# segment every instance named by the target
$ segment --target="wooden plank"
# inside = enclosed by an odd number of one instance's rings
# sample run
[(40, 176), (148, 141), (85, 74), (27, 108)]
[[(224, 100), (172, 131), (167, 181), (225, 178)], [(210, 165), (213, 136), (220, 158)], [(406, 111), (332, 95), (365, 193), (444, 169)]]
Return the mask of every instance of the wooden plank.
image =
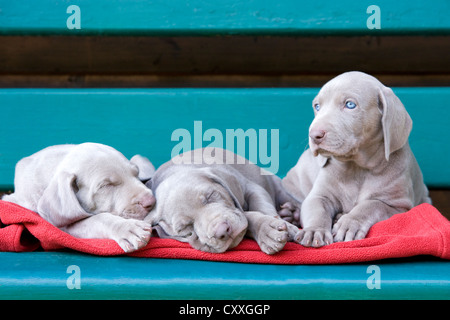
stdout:
[[(241, 88), (294, 87), (319, 87), (335, 76), (337, 74), (307, 74), (289, 75), (283, 74), (261, 75), (191, 75), (187, 74), (169, 75), (99, 75), (95, 74), (81, 75), (73, 75), (67, 74), (61, 75), (15, 74), (0, 75), (0, 88), (187, 88)], [(429, 87), (450, 86), (450, 74), (408, 75), (400, 74), (371, 74), (389, 87)]]
[(85, 74), (102, 75), (155, 75), (164, 76), (193, 75), (296, 75), (310, 74), (321, 75), (336, 74), (351, 70), (359, 70), (374, 74), (420, 75), (450, 74), (450, 36), (362, 36), (358, 37), (336, 36), (323, 37), (251, 36), (177, 37), (162, 37), (82, 36), (78, 37), (62, 36), (0, 36), (0, 74), (70, 74), (76, 76)]
[[(258, 145), (255, 156), (256, 162), (282, 176), (293, 166), (308, 143), (307, 132), (313, 117), (311, 102), (319, 88), (285, 89), (66, 89), (0, 89), (0, 103), (2, 114), (2, 123), (0, 130), (0, 189), (12, 188), (15, 163), (20, 159), (49, 145), (65, 143), (98, 142), (114, 146), (129, 158), (138, 152), (150, 158), (157, 166), (170, 159), (172, 151), (188, 138), (172, 139), (172, 134), (178, 129), (185, 129), (190, 135), (192, 148), (211, 144), (203, 135), (209, 129), (216, 129), (220, 132), (223, 146), (232, 139), (232, 135), (227, 136), (227, 129), (231, 131), (241, 129), (256, 136), (254, 144)], [(450, 158), (450, 150), (448, 146), (448, 122), (450, 118), (450, 108), (445, 107), (450, 99), (450, 88), (395, 88), (394, 90), (406, 106), (414, 122), (414, 127), (410, 137), (410, 144), (422, 169), (427, 185), (443, 188), (450, 185), (450, 167), (444, 159)], [(268, 161), (263, 159), (265, 142), (269, 153), (273, 150), (274, 154)], [(251, 153), (248, 140), (243, 155), (249, 157)], [(276, 134), (279, 135), (277, 155), (276, 148)], [(236, 141), (234, 151), (238, 150)]]
[[(380, 29), (369, 29), (367, 20), (374, 13), (369, 7), (374, 4), (370, 1), (336, 1), (326, 0), (306, 1), (287, 0), (275, 2), (264, 0), (253, 0), (241, 1), (233, 0), (211, 1), (193, 0), (189, 1), (179, 0), (126, 1), (118, 0), (79, 0), (74, 3), (61, 0), (13, 1), (1, 0), (0, 5), (1, 12), (0, 27), (0, 34), (71, 34), (76, 35), (109, 34), (120, 35), (129, 34), (162, 35), (269, 34), (366, 34), (375, 32), (381, 34), (424, 34), (449, 33), (450, 23), (448, 16), (450, 5), (447, 0), (436, 0), (431, 3), (420, 1), (398, 0), (399, 1), (379, 0), (375, 3), (380, 9)], [(74, 4), (79, 7), (80, 17), (79, 29), (68, 29), (67, 22), (75, 12), (67, 8)]]
[(431, 190), (430, 191), (430, 196), (432, 200), (433, 206), (437, 208), (441, 214), (443, 214), (446, 218), (450, 220), (450, 189), (433, 189)]

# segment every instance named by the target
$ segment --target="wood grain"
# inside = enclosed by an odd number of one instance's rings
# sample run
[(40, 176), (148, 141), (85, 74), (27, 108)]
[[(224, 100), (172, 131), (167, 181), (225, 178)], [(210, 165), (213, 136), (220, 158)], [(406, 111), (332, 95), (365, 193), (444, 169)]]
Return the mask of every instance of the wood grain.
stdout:
[(447, 56), (450, 51), (450, 42), (448, 36), (362, 37), (248, 37), (244, 36), (228, 37), (221, 36), (207, 37), (84, 37), (41, 36), (31, 37), (0, 36), (0, 74), (71, 74), (76, 75), (91, 74), (122, 75), (126, 74), (143, 75), (153, 74), (165, 76), (170, 75), (237, 75), (266, 75), (333, 74), (351, 70), (359, 70), (377, 74), (424, 75), (441, 75), (450, 73), (450, 61)]
[[(372, 15), (372, 11), (367, 12), (372, 2), (344, 0), (338, 1), (321, 0), (309, 1), (286, 0), (279, 2), (260, 0), (248, 0), (244, 1), (228, 0), (214, 1), (192, 0), (188, 1), (182, 0), (123, 1), (119, 0), (78, 0), (73, 3), (66, 1), (42, 0), (38, 2), (26, 0), (24, 1), (3, 1), (1, 5), (0, 34), (40, 35), (151, 35), (155, 36), (174, 35), (275, 35), (303, 35), (366, 34), (432, 34), (447, 33), (450, 29), (450, 21), (447, 15), (450, 9), (450, 3), (445, 0), (433, 0), (432, 5), (428, 2), (403, 0), (392, 1), (386, 0), (377, 0), (376, 4), (380, 9), (380, 29), (368, 29), (367, 19)], [(68, 6), (77, 4), (80, 11), (80, 29), (68, 29), (66, 21), (74, 11), (67, 12)]]

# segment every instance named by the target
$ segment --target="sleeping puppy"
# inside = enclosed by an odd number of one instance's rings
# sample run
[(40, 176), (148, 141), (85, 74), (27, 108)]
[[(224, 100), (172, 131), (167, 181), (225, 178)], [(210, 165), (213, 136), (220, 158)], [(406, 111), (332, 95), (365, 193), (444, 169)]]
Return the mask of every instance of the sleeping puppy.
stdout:
[(247, 160), (226, 150), (215, 148), (206, 148), (187, 152), (176, 157), (161, 166), (147, 185), (151, 187), (157, 199), (157, 204), (148, 217), (161, 238), (170, 238), (189, 243), (193, 248), (207, 252), (221, 253), (238, 245), (245, 235), (255, 239), (264, 253), (273, 254), (281, 250), (287, 241), (292, 241), (298, 233), (298, 228), (278, 217), (276, 208), (280, 208), (284, 204), (282, 210), (295, 210), (294, 206), (295, 200), (287, 194), (281, 186), (281, 179), (267, 172), (264, 176), (261, 169)]
[[(315, 118), (309, 128), (309, 142), (310, 148), (303, 153), (295, 167), (289, 171), (283, 182), (286, 189), (303, 202), (301, 207), (300, 222), (303, 228), (301, 232), (301, 245), (319, 247), (333, 242), (363, 239), (372, 225), (397, 213), (404, 212), (421, 203), (431, 203), (420, 169), (408, 143), (408, 137), (412, 128), (412, 121), (405, 108), (393, 91), (371, 76), (361, 72), (350, 72), (339, 75), (325, 84), (312, 102)], [(333, 227), (333, 219), (337, 220)]]
[(36, 212), (49, 222), (66, 232), (76, 237), (85, 238), (107, 238), (115, 240), (124, 251), (128, 252), (136, 250), (146, 245), (151, 235), (151, 226), (142, 220), (154, 206), (155, 200), (151, 191), (140, 180), (148, 180), (154, 172), (154, 168), (148, 160), (138, 155), (129, 161), (119, 152), (111, 147), (105, 145), (93, 143), (84, 143), (79, 145), (59, 145), (49, 147), (19, 161), (16, 166), (15, 179), (15, 190), (13, 194), (4, 196), (3, 200), (15, 203)]

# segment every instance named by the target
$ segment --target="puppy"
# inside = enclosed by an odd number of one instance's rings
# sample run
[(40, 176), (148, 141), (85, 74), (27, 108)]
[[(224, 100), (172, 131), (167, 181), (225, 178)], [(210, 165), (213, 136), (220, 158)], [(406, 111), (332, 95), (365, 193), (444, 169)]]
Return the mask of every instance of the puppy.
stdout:
[[(303, 226), (301, 233), (301, 245), (318, 247), (334, 242), (363, 239), (372, 225), (397, 213), (404, 212), (421, 203), (431, 203), (420, 169), (408, 143), (408, 137), (412, 128), (412, 121), (404, 106), (391, 89), (386, 87), (372, 76), (361, 72), (348, 72), (338, 76), (324, 85), (312, 103), (315, 117), (309, 128), (309, 142), (310, 148), (303, 153), (295, 167), (291, 169), (283, 180), (283, 186), (302, 202), (299, 224)], [(332, 227), (333, 219), (337, 221)]]
[(147, 185), (151, 187), (157, 199), (157, 204), (146, 220), (150, 221), (161, 237), (171, 238), (190, 243), (193, 248), (207, 252), (221, 253), (238, 245), (245, 235), (255, 239), (264, 253), (273, 254), (281, 250), (287, 241), (292, 241), (298, 233), (298, 228), (291, 224), (280, 219), (276, 209), (295, 211), (295, 200), (281, 187), (281, 179), (267, 172), (263, 175), (261, 169), (247, 160), (226, 150), (215, 148), (206, 148), (187, 152), (174, 158), (160, 167)]
[[(151, 226), (142, 220), (154, 206), (155, 200), (151, 191), (138, 178), (139, 173), (142, 180), (148, 180), (154, 169), (150, 162), (141, 156), (135, 156), (130, 163), (120, 152), (106, 145), (91, 143), (84, 143), (77, 145), (59, 145), (49, 147), (19, 161), (16, 166), (15, 177), (15, 190), (13, 194), (4, 196), (3, 200), (15, 203), (36, 212), (49, 222), (59, 228), (76, 237), (85, 238), (107, 238), (115, 240), (124, 251), (128, 252), (136, 250), (146, 245), (150, 238), (151, 232)], [(140, 167), (132, 162), (140, 163)]]

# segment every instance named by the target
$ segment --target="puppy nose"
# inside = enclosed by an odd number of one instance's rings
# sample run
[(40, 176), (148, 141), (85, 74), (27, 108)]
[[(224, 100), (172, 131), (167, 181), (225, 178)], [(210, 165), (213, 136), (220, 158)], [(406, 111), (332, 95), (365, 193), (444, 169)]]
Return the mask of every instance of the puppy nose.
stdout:
[(319, 144), (324, 140), (326, 133), (326, 131), (322, 130), (311, 130), (309, 135), (311, 139), (312, 139), (315, 144)]
[(222, 222), (217, 226), (215, 234), (215, 238), (218, 239), (223, 240), (230, 236), (232, 230), (231, 229), (230, 225), (226, 222)]
[(139, 204), (145, 209), (149, 210), (152, 209), (156, 202), (156, 200), (154, 196), (150, 195), (145, 195), (139, 200)]

